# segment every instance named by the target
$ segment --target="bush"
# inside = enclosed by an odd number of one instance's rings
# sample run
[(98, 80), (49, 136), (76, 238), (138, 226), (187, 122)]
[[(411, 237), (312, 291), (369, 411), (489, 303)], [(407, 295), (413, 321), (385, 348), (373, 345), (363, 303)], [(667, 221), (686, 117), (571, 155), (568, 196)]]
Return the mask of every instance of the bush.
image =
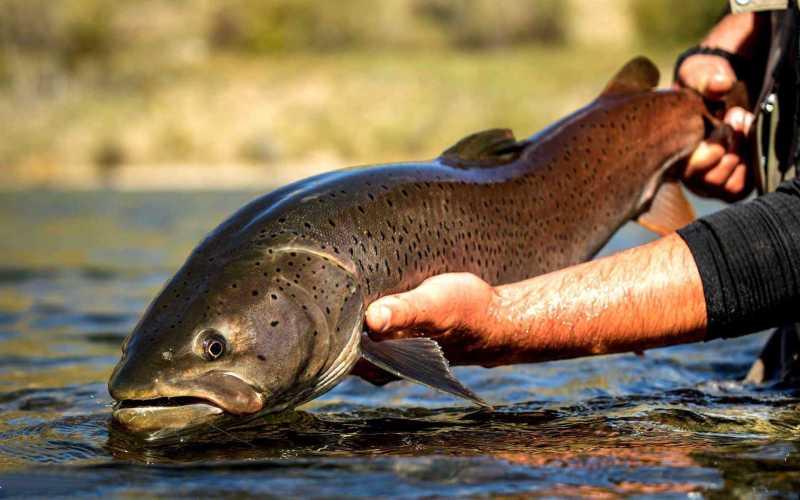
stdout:
[(113, 1), (109, 0), (3, 0), (0, 4), (0, 51), (15, 51), (31, 55), (48, 55), (68, 69), (73, 70), (85, 61), (106, 59), (114, 49), (118, 39), (112, 28)]
[(283, 50), (332, 50), (357, 46), (376, 48), (404, 46), (427, 46), (445, 43), (458, 47), (477, 48), (500, 46), (532, 41), (560, 41), (564, 35), (564, 6), (557, 0), (506, 0), (499, 2), (492, 0), (350, 0), (346, 2), (320, 2), (311, 0), (226, 0), (221, 2), (212, 18), (209, 39), (213, 47), (260, 52)]
[(644, 42), (652, 44), (670, 45), (679, 44), (683, 45), (696, 44), (721, 17), (724, 13), (727, 2), (720, 0), (686, 0), (678, 2), (674, 0), (633, 0), (632, 5), (634, 22), (639, 36)]
[(371, 2), (367, 0), (353, 0), (345, 3), (333, 2), (318, 2), (311, 0), (228, 0), (221, 3), (212, 20), (210, 36), (212, 46), (258, 52), (306, 49), (335, 49), (353, 45), (370, 38), (370, 31), (375, 23), (370, 19), (376, 10), (381, 9), (383, 2)]
[(527, 42), (556, 42), (563, 41), (565, 33), (565, 10), (563, 1), (553, 0), (520, 0), (499, 2), (494, 0), (430, 0), (418, 2), (418, 10), (421, 14), (434, 20), (453, 46), (464, 48), (484, 48), (509, 45)]

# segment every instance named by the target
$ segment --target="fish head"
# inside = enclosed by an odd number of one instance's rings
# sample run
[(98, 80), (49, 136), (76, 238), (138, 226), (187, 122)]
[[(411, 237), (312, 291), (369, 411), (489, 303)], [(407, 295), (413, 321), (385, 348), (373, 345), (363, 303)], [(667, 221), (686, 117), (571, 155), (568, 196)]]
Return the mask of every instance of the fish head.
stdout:
[(253, 252), (209, 264), (206, 258), (191, 258), (154, 300), (123, 345), (123, 353), (109, 380), (109, 391), (117, 403), (113, 416), (116, 422), (132, 431), (153, 434), (193, 427), (223, 419), (236, 419), (294, 407), (331, 388), (346, 375), (359, 356), (358, 341), (363, 323), (364, 300), (353, 273), (330, 256), (313, 251), (294, 248)]

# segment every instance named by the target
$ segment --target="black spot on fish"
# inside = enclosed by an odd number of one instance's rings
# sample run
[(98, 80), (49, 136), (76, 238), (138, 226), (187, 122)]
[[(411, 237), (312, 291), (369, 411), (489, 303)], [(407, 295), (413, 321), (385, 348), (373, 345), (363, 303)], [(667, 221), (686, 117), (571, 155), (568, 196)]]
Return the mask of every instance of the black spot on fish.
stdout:
[(274, 320), (270, 322), (270, 326), (272, 327), (276, 327), (279, 323), (279, 321), (275, 320)]
[(264, 355), (260, 354), (256, 356), (258, 357), (257, 358), (262, 361), (266, 361), (266, 357)]

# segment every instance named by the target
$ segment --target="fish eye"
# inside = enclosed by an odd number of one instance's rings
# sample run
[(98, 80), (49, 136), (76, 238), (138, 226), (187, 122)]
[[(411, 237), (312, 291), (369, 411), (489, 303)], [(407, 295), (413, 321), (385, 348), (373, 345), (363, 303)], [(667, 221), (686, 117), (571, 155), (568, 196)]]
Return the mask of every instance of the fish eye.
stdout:
[(211, 361), (218, 359), (226, 352), (226, 342), (224, 337), (220, 333), (215, 330), (207, 330), (204, 333), (205, 337), (203, 340), (203, 354), (206, 360)]

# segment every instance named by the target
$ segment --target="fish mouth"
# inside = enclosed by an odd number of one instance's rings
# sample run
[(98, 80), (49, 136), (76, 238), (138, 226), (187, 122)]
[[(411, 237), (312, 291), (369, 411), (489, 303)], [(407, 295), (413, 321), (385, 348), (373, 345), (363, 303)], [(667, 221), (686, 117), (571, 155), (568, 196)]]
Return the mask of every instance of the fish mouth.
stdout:
[(150, 399), (133, 399), (118, 401), (114, 406), (115, 411), (146, 408), (159, 408), (161, 409), (176, 408), (195, 405), (201, 405), (212, 406), (221, 409), (211, 401), (205, 398), (190, 396), (179, 396), (175, 397), (158, 397)]
[(236, 375), (222, 372), (211, 372), (197, 379), (181, 383), (160, 386), (151, 391), (124, 391), (114, 388), (112, 395), (117, 400), (112, 413), (113, 420), (127, 430), (134, 433), (153, 433), (165, 431), (177, 431), (207, 424), (226, 415), (243, 416), (255, 414), (263, 408), (263, 399), (257, 390)]
[(136, 433), (150, 433), (185, 429), (207, 424), (224, 414), (224, 410), (207, 399), (188, 396), (165, 397), (143, 400), (126, 400), (120, 401), (116, 404), (112, 413), (112, 418), (127, 430)]

